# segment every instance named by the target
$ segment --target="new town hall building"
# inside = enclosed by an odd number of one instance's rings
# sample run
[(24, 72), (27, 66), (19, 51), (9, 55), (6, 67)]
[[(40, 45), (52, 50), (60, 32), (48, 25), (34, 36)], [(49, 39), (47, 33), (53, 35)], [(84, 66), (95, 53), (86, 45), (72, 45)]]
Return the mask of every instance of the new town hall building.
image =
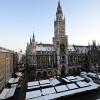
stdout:
[(65, 26), (65, 19), (63, 15), (62, 9), (60, 5), (60, 2), (58, 2), (58, 5), (56, 14), (56, 18), (54, 22), (54, 37), (52, 38), (53, 44), (44, 44), (40, 43), (38, 44), (35, 39), (34, 32), (31, 40), (30, 38), (30, 43), (27, 44), (26, 51), (26, 60), (28, 65), (29, 73), (31, 77), (39, 78), (43, 78), (57, 75), (61, 75), (68, 74), (74, 72), (79, 72), (81, 69), (81, 63), (82, 63), (80, 59), (82, 56), (82, 55), (86, 54), (88, 50), (88, 46), (84, 46), (68, 45), (68, 35), (66, 35)]

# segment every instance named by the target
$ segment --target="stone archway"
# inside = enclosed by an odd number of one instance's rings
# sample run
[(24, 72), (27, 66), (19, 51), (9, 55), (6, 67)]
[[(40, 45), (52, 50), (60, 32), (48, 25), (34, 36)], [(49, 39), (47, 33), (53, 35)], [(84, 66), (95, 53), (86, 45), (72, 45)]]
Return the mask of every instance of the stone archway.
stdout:
[(37, 79), (40, 79), (42, 74), (40, 73), (42, 72), (38, 72), (37, 75)]
[(80, 68), (77, 68), (77, 74), (80, 74), (81, 70)]
[(42, 75), (44, 79), (47, 78), (47, 72), (45, 70)]
[(72, 72), (70, 68), (68, 72), (69, 75), (73, 73)]
[(76, 71), (74, 67), (73, 69), (73, 75), (77, 74), (76, 73)]

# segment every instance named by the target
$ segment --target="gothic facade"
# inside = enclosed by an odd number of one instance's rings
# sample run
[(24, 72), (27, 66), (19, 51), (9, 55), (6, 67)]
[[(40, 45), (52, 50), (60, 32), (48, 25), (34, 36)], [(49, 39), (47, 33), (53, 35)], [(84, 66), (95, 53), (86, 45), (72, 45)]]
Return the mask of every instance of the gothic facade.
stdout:
[[(27, 44), (26, 53), (27, 59), (27, 63), (29, 67), (29, 69), (31, 69), (30, 73), (32, 78), (33, 77), (35, 76), (35, 78), (42, 77), (47, 77), (51, 76), (60, 75), (68, 74), (69, 69), (73, 69), (67, 65), (71, 65), (68, 62), (69, 57), (68, 57), (71, 52), (75, 52), (75, 50), (73, 46), (72, 45), (68, 46), (68, 36), (66, 35), (65, 26), (65, 17), (63, 15), (62, 9), (60, 5), (60, 2), (58, 2), (58, 5), (56, 14), (56, 18), (54, 22), (54, 31), (53, 44), (45, 44), (39, 43), (41, 44), (36, 43), (35, 37), (33, 32), (33, 35), (32, 40), (30, 37), (30, 43)], [(76, 55), (73, 59), (76, 59)], [(76, 66), (74, 69), (76, 70)], [(74, 61), (75, 60), (71, 61), (74, 62)], [(78, 58), (77, 61), (78, 63)]]
[(28, 68), (29, 72), (29, 76), (34, 79), (50, 77), (59, 75), (63, 75), (75, 73), (80, 72), (82, 63), (83, 63), (83, 58), (88, 52), (88, 46), (82, 46), (72, 45), (68, 45), (68, 36), (66, 35), (65, 24), (65, 17), (63, 15), (62, 9), (59, 1), (58, 4), (56, 15), (56, 18), (54, 22), (54, 36), (52, 40), (53, 42), (53, 44), (49, 44), (37, 43), (35, 39), (34, 32), (32, 39), (30, 37), (30, 43), (27, 43), (26, 52), (26, 61)]

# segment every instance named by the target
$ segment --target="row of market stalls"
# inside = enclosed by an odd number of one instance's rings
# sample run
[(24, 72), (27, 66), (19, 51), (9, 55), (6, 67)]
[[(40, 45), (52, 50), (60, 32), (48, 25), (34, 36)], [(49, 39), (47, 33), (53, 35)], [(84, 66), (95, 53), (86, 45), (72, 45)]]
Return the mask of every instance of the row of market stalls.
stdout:
[(66, 76), (68, 77), (60, 78), (62, 77), (51, 78), (44, 80), (42, 80), (30, 82), (27, 83), (26, 98), (26, 100), (44, 100), (57, 99), (65, 97), (76, 94), (89, 91), (97, 89), (100, 87), (100, 85), (93, 82), (93, 81), (83, 77), (79, 76)]
[(81, 76), (85, 77), (89, 77), (96, 83), (100, 84), (100, 73), (94, 72), (81, 72)]
[(8, 100), (9, 98), (13, 98), (13, 97), (15, 93), (16, 89), (21, 87), (20, 83), (23, 77), (23, 73), (21, 72), (16, 72), (14, 76), (15, 77), (10, 78), (7, 83), (4, 89), (1, 91), (0, 96), (0, 100), (3, 100), (7, 99)]

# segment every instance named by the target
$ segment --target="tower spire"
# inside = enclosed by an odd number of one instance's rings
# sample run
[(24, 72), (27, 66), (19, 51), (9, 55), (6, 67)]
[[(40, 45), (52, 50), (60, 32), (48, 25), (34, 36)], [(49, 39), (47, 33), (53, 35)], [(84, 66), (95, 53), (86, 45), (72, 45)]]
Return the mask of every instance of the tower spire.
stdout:
[(32, 43), (31, 38), (30, 36), (30, 45)]
[(58, 4), (56, 14), (56, 20), (54, 22), (54, 30), (55, 36), (60, 36), (65, 35), (65, 17), (63, 15), (62, 9), (60, 4), (60, 0), (58, 0)]
[(62, 14), (62, 9), (60, 4), (60, 0), (58, 2), (57, 12)]
[(32, 40), (35, 41), (34, 31), (33, 34)]
[(60, 0), (58, 0), (58, 7), (62, 7), (60, 5)]
[(63, 14), (62, 9), (60, 4), (60, 0), (58, 2), (57, 12), (56, 13), (56, 17), (57, 19), (61, 18), (62, 20)]

